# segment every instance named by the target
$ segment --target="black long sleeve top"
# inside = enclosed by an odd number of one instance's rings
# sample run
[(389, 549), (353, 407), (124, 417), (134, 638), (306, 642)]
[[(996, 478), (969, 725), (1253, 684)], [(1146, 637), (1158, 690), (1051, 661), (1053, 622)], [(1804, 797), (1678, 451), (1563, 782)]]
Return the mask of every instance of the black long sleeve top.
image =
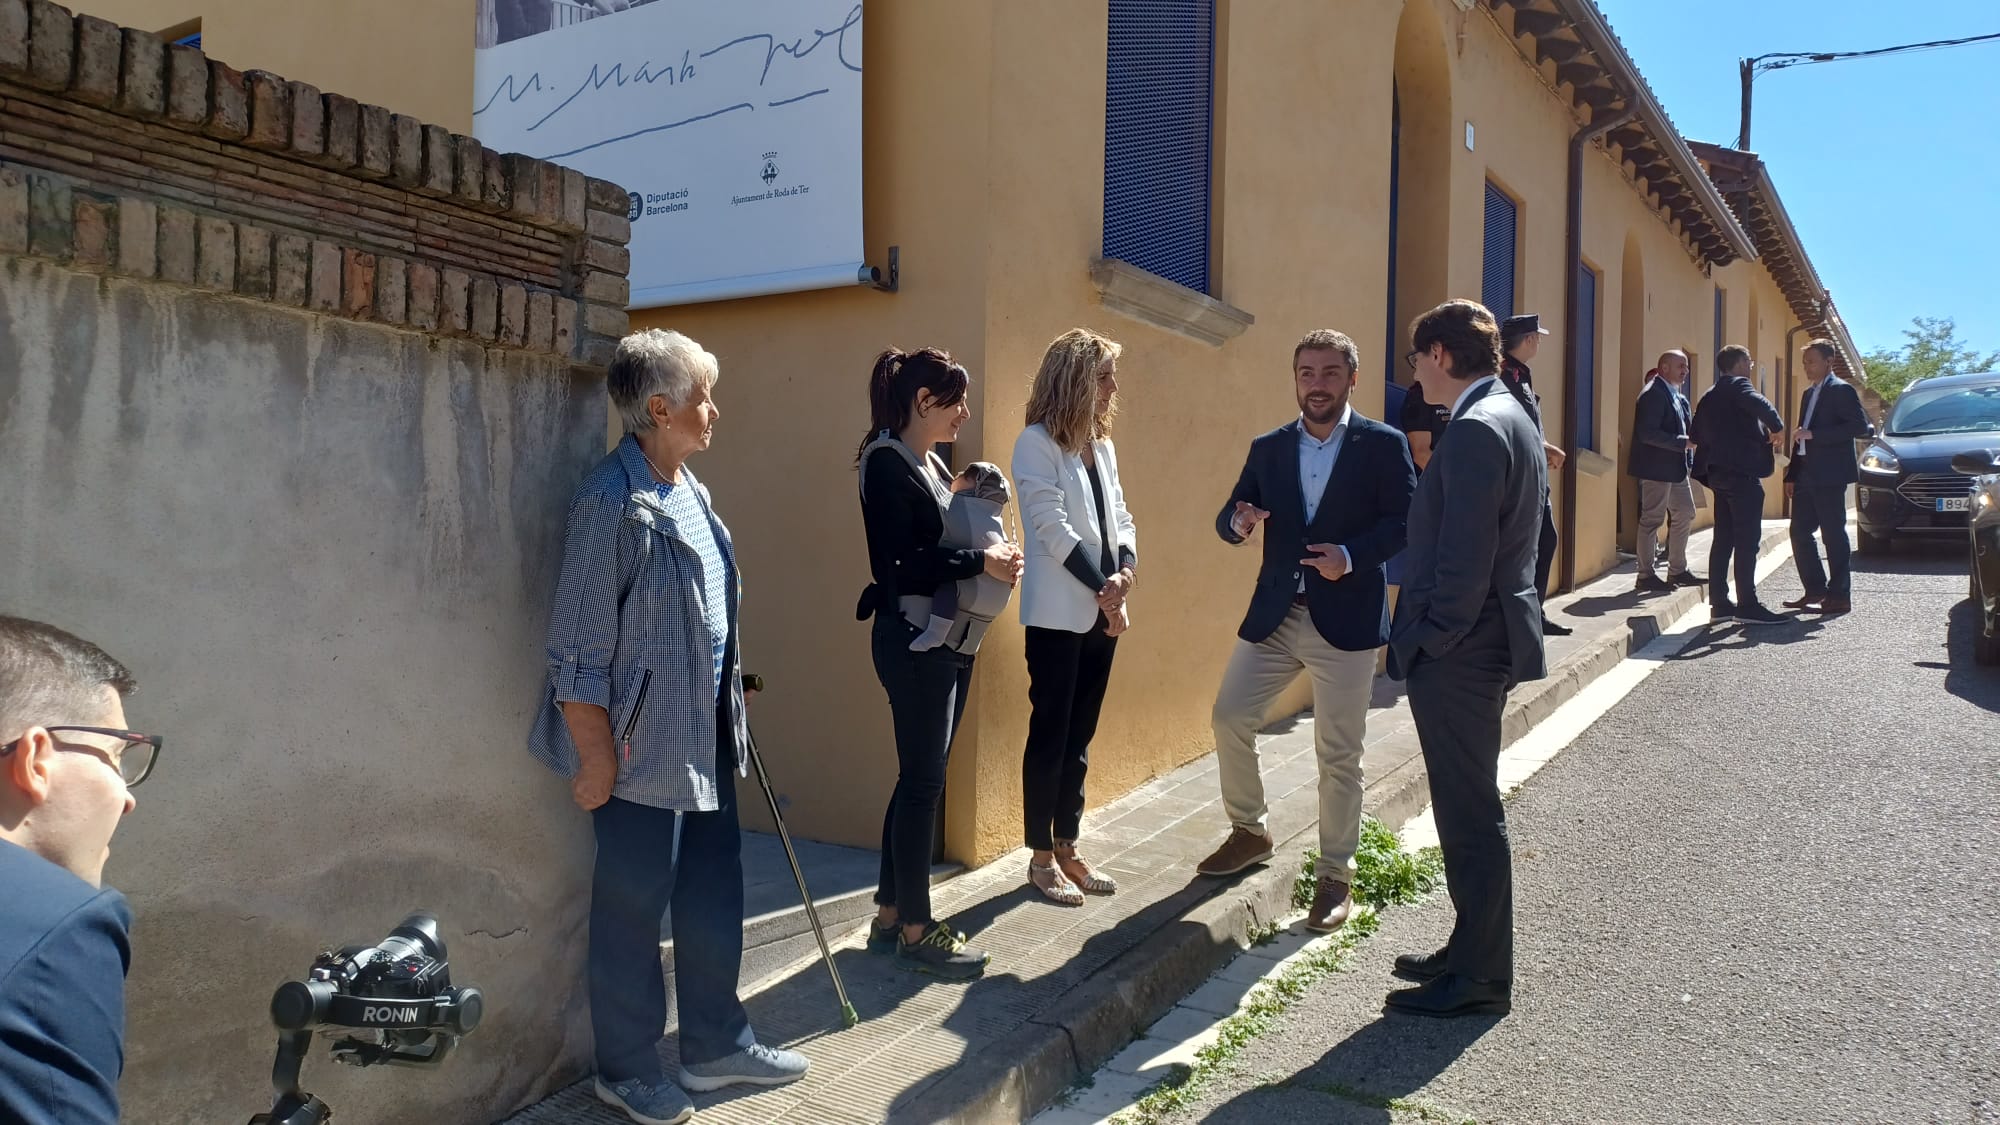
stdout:
[(880, 448), (870, 454), (862, 467), (862, 508), (873, 583), (862, 594), (856, 617), (863, 620), (876, 611), (896, 613), (898, 599), (907, 596), (931, 596), (943, 582), (953, 582), (979, 574), (986, 564), (983, 550), (942, 547), (943, 521), (934, 495), (909, 461), (893, 448)]

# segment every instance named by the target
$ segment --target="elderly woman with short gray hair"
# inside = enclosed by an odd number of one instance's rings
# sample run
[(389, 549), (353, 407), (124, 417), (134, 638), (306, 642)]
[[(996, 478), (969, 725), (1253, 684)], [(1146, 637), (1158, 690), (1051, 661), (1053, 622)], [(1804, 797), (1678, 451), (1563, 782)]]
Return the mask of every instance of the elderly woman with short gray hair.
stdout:
[[(593, 819), (596, 840), (588, 950), (588, 980), (599, 1098), (641, 1123), (683, 1123), (694, 1111), (686, 1090), (707, 1091), (734, 1084), (781, 1085), (806, 1074), (804, 1057), (757, 1043), (736, 992), (740, 967), (743, 884), (734, 777), (745, 769), (747, 737), (738, 652), (738, 585), (732, 540), (686, 460), (709, 446), (719, 413), (713, 398), (718, 360), (681, 333), (652, 329), (621, 340), (606, 376), (610, 397), (627, 432), (573, 495), (547, 645), (548, 681), (529, 743), (532, 755), (571, 781), (571, 796)], [(666, 1023), (659, 922), (672, 902), (681, 1061), (676, 1084), (664, 1075), (657, 1051)]]

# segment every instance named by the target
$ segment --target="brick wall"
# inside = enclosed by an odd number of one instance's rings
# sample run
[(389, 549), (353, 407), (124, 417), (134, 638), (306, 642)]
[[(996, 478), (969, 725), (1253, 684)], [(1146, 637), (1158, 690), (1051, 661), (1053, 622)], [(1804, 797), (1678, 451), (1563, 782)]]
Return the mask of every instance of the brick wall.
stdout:
[(626, 327), (628, 198), (623, 188), (532, 157), (487, 151), (478, 140), (262, 71), (239, 71), (190, 49), (40, 0), (0, 0), (0, 253), (51, 259), (76, 268), (225, 292), (332, 315), (604, 364)]

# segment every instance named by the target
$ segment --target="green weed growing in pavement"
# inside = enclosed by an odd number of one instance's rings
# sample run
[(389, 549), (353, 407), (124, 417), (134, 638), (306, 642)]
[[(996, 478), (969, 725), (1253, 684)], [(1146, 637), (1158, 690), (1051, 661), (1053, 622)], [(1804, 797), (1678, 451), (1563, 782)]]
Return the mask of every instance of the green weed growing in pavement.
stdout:
[[(1363, 817), (1352, 894), (1357, 901), (1380, 908), (1412, 904), (1440, 886), (1444, 874), (1440, 850), (1432, 846), (1413, 853), (1404, 850), (1394, 832), (1373, 816)], [(1298, 909), (1309, 909), (1316, 890), (1317, 848), (1309, 848), (1293, 889), (1292, 901)]]
[[(1270, 1029), (1278, 1018), (1316, 983), (1345, 968), (1359, 944), (1378, 930), (1382, 907), (1413, 904), (1442, 883), (1442, 860), (1437, 848), (1427, 848), (1415, 853), (1404, 852), (1396, 835), (1374, 817), (1364, 817), (1353, 891), (1358, 907), (1335, 938), (1312, 950), (1254, 989), (1242, 1009), (1217, 1025), (1217, 1038), (1197, 1052), (1195, 1066), (1174, 1065), (1167, 1076), (1135, 1104), (1112, 1118), (1119, 1125), (1159, 1125), (1177, 1111), (1199, 1101), (1214, 1079), (1225, 1073), (1244, 1047)], [(1308, 909), (1315, 890), (1314, 872), (1319, 851), (1309, 848), (1293, 890), (1294, 905)], [(1392, 1107), (1417, 1112), (1432, 1121), (1430, 1108), (1414, 1103)], [(1252, 933), (1253, 944), (1261, 944), (1275, 936), (1279, 927), (1271, 926), (1266, 933)]]
[(1249, 1043), (1270, 1029), (1282, 1014), (1320, 980), (1345, 968), (1356, 947), (1379, 927), (1379, 915), (1369, 907), (1358, 908), (1337, 936), (1321, 947), (1310, 950), (1276, 976), (1257, 985), (1240, 1011), (1217, 1025), (1217, 1039), (1196, 1052), (1195, 1066), (1175, 1065), (1158, 1085), (1131, 1107), (1112, 1118), (1119, 1125), (1158, 1125), (1173, 1113), (1198, 1101), (1211, 1083)]

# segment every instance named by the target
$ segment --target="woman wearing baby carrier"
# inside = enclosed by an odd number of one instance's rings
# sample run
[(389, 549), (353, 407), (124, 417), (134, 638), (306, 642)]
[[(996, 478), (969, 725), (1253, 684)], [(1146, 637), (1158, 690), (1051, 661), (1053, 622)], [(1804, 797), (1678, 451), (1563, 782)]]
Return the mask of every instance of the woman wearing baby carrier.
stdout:
[(985, 573), (1012, 585), (1023, 569), (1018, 546), (1005, 542), (986, 549), (954, 549), (941, 545), (952, 477), (931, 451), (934, 445), (953, 441), (970, 414), (966, 401), (969, 373), (938, 348), (907, 353), (892, 348), (876, 359), (869, 381), (871, 425), (858, 457), (862, 506), (873, 583), (863, 592), (856, 618), (873, 617), (871, 649), (876, 670), (890, 701), (899, 768), (898, 780), (885, 815), (877, 918), (870, 933), (870, 950), (895, 954), (901, 967), (950, 979), (972, 979), (984, 973), (988, 955), (967, 945), (964, 937), (932, 917), (929, 889), (935, 827), (950, 745), (964, 711), (973, 658), (946, 644), (913, 652), (911, 644), (924, 630), (938, 586)]
[(1027, 427), (1016, 442), (1011, 465), (1028, 529), (1026, 573), (1021, 602), (1032, 709), (1023, 765), (1025, 843), (1033, 851), (1028, 880), (1048, 898), (1064, 905), (1082, 905), (1085, 893), (1114, 894), (1116, 882), (1093, 869), (1077, 851), (1088, 758), (1118, 639), (1128, 626), (1126, 603), (1136, 564), (1136, 534), (1125, 502), (1109, 432), (1116, 405), (1118, 344), (1085, 329), (1071, 329), (1050, 344), (1035, 378), (1026, 413)]

